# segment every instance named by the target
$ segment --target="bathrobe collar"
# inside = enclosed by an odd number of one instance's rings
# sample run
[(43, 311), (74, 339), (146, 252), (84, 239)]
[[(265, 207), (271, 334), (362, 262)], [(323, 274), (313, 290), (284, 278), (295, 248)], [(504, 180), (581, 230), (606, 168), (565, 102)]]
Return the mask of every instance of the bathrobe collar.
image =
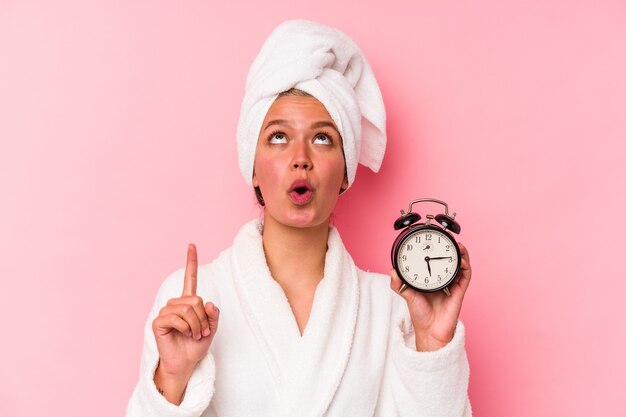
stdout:
[(246, 318), (262, 349), (276, 383), (276, 394), (280, 402), (276, 414), (284, 416), (322, 416), (327, 409), (338, 387), (346, 367), (353, 341), (357, 315), (359, 294), (357, 268), (342, 242), (338, 232), (334, 227), (330, 228), (325, 263), (324, 276), (317, 287), (309, 320), (301, 337), (295, 318), (282, 288), (271, 276), (264, 253), (262, 241), (262, 224), (258, 219), (243, 225), (235, 239), (230, 259), (236, 289)]

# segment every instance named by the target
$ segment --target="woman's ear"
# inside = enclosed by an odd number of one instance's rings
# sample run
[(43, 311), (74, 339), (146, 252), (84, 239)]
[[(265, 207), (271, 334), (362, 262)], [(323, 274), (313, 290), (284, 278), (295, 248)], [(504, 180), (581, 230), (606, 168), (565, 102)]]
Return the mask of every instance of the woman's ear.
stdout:
[(342, 194), (346, 191), (349, 185), (347, 177), (347, 172), (346, 172), (341, 186), (339, 194), (341, 195)]

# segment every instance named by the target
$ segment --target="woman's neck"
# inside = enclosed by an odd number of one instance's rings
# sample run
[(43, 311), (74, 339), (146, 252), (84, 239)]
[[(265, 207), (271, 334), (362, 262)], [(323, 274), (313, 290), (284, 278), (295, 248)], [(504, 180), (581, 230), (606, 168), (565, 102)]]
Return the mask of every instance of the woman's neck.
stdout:
[(317, 226), (308, 228), (299, 228), (287, 226), (279, 223), (270, 216), (266, 216), (263, 231), (263, 245), (266, 258), (272, 276), (283, 288), (285, 292), (307, 290), (314, 290), (323, 277), (329, 230), (329, 221)]

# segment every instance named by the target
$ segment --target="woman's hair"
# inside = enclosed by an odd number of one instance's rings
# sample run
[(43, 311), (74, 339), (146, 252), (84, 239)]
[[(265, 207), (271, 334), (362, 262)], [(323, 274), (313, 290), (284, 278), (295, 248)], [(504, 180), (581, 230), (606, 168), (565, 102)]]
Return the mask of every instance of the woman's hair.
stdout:
[[(313, 97), (312, 95), (306, 92), (296, 88), (290, 88), (290, 89), (282, 92), (278, 94), (277, 99), (281, 97), (290, 96), (309, 97)], [(254, 189), (256, 198), (259, 205), (263, 207), (265, 206), (264, 200), (261, 192), (260, 187), (256, 186)], [(346, 190), (342, 188), (340, 194)], [(347, 170), (346, 172), (346, 178), (347, 176)], [(345, 161), (345, 154), (344, 159)], [(343, 148), (342, 151), (343, 154)]]
[(278, 94), (277, 98), (283, 97), (286, 96), (295, 96), (308, 97), (312, 97), (312, 95), (302, 90), (296, 88), (292, 88), (290, 89), (282, 92)]

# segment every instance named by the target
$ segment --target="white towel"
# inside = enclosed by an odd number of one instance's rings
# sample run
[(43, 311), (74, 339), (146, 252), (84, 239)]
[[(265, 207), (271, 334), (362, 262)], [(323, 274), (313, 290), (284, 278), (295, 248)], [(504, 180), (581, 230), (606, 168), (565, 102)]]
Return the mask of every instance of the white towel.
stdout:
[(349, 185), (353, 184), (358, 162), (378, 173), (386, 148), (386, 115), (381, 93), (371, 67), (354, 41), (344, 33), (336, 29), (307, 20), (290, 20), (279, 25), (268, 37), (251, 67), (247, 78), (245, 95), (241, 107), (240, 117), (237, 128), (237, 139), (240, 168), (247, 183), (252, 184), (253, 168), (256, 147), (262, 123), (269, 108), (279, 93), (295, 87), (312, 95), (324, 105), (342, 136)]

